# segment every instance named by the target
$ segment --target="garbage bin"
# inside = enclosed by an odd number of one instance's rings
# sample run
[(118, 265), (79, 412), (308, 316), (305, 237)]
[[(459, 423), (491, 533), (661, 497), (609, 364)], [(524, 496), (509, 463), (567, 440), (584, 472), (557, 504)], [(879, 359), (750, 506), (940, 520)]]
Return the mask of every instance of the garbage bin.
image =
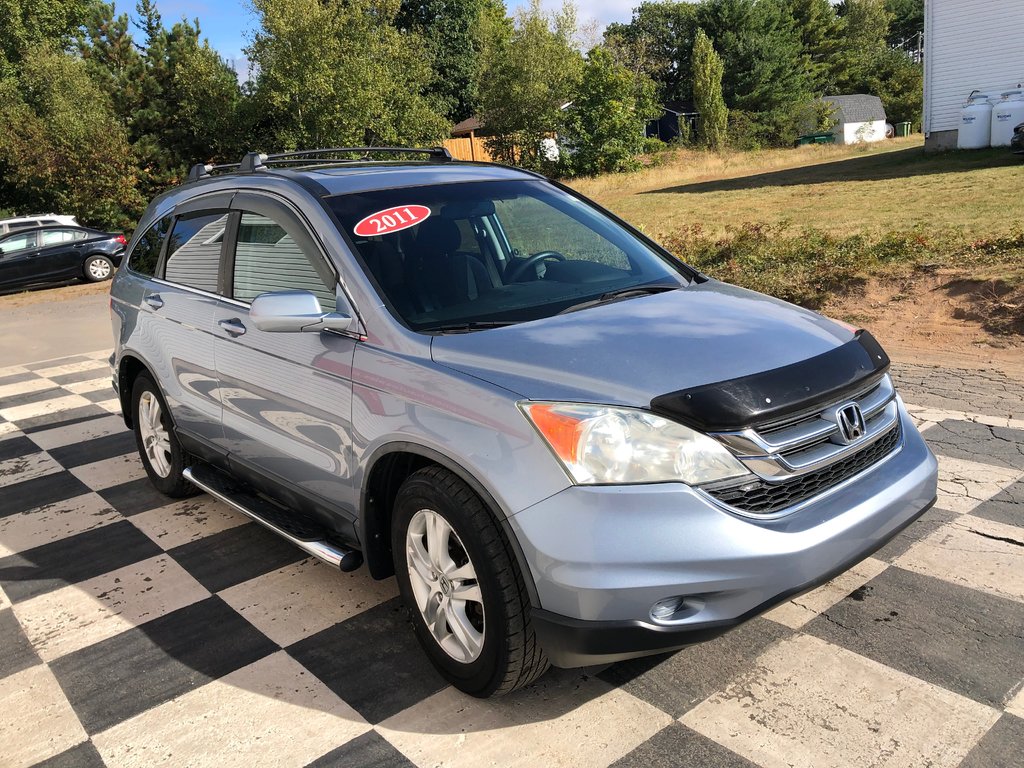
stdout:
[(835, 135), (829, 132), (809, 134), (798, 137), (796, 144), (799, 146), (814, 144), (822, 144), (835, 143)]
[(896, 136), (899, 137), (907, 137), (911, 135), (912, 122), (900, 122), (895, 124)]

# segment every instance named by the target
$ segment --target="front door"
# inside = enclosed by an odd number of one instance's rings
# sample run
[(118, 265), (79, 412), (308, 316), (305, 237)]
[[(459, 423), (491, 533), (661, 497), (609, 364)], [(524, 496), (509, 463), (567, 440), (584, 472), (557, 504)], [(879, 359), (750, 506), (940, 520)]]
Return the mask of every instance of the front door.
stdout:
[(260, 293), (292, 289), (312, 290), (325, 312), (334, 311), (338, 281), (333, 269), (301, 219), (277, 199), (240, 192), (231, 206), (240, 212), (233, 254), (227, 258), (227, 299), (221, 302), (214, 316), (215, 354), (223, 411), (224, 445), (233, 464), (267, 479), (274, 488), (284, 488), (310, 500), (314, 506), (342, 509), (348, 516), (355, 513), (354, 493), (351, 484), (351, 368), (356, 340), (338, 333), (276, 333), (260, 331), (249, 320), (249, 304)]
[(33, 266), (37, 252), (37, 232), (20, 232), (7, 235), (0, 243), (0, 289), (29, 283), (33, 281)]

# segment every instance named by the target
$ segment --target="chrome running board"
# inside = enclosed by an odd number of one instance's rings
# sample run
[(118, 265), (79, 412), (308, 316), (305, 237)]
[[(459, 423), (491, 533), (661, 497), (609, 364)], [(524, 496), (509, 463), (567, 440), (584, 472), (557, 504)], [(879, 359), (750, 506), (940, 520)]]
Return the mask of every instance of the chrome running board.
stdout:
[(327, 541), (325, 530), (317, 524), (304, 518), (293, 517), (285, 510), (267, 500), (238, 487), (230, 478), (212, 467), (199, 465), (185, 468), (182, 474), (192, 484), (285, 539), (307, 553), (345, 572), (353, 571), (362, 564), (363, 558), (359, 551), (345, 548)]

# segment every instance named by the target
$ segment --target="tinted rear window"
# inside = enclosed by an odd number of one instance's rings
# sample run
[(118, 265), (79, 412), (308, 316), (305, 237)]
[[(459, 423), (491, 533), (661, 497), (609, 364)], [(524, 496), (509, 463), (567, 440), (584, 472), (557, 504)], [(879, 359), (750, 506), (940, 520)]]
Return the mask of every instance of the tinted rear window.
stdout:
[(170, 228), (171, 216), (166, 216), (151, 226), (138, 241), (129, 256), (128, 265), (132, 271), (148, 276), (155, 276), (163, 242)]

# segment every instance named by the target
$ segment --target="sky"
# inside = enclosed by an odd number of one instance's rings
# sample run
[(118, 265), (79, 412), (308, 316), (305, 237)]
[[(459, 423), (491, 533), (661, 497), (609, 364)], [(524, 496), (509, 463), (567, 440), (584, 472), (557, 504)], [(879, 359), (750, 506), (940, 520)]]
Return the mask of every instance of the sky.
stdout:
[[(156, 0), (156, 5), (167, 27), (184, 17), (190, 20), (198, 18), (203, 36), (209, 40), (212, 47), (229, 61), (243, 58), (243, 49), (248, 43), (247, 36), (255, 26), (255, 18), (246, 0)], [(595, 1), (576, 0), (581, 24), (593, 20), (602, 28), (609, 23), (630, 20), (632, 9), (642, 0), (599, 0)], [(119, 12), (127, 11), (131, 17), (135, 17), (134, 0), (116, 3)], [(505, 0), (510, 13), (525, 4), (525, 0)], [(544, 0), (545, 7), (556, 8), (561, 6), (561, 0)]]

